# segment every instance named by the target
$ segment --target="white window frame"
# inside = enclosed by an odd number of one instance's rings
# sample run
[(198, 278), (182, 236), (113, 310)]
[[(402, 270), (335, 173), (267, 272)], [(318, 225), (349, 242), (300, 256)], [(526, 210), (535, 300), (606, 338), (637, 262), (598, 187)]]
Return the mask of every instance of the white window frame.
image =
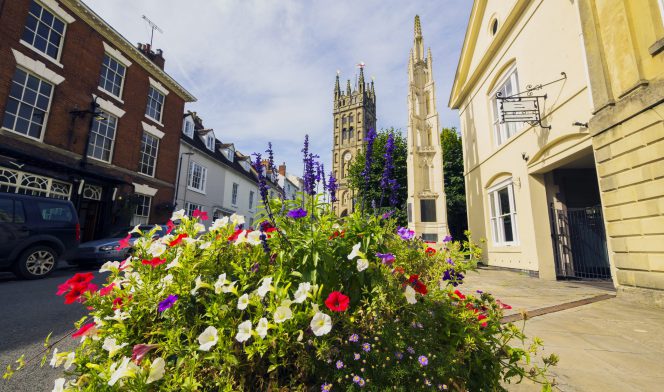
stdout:
[[(191, 161), (189, 169), (187, 186), (189, 190), (205, 194), (206, 190), (207, 168), (199, 163), (195, 161)], [(197, 170), (199, 171), (200, 175), (199, 183), (197, 188), (194, 183), (194, 176)]]
[[(489, 214), (490, 218), (489, 223), (494, 246), (515, 246), (519, 244), (519, 240), (517, 218), (517, 214), (512, 177), (495, 185), (487, 190), (487, 194), (489, 209)], [(510, 207), (509, 213), (497, 213), (500, 209), (500, 204), (498, 192), (507, 188)], [(510, 215), (513, 237), (513, 241), (505, 241), (504, 222), (504, 217)]]
[(249, 196), (249, 210), (253, 210), (254, 206), (254, 199), (255, 193), (254, 191), (250, 191)]
[(187, 136), (191, 138), (193, 138), (194, 134), (194, 123), (188, 117), (184, 119), (183, 124), (183, 133)]
[(187, 216), (191, 217), (193, 214), (194, 210), (198, 209), (200, 212), (204, 211), (203, 207), (202, 205), (190, 202), (186, 202), (185, 205), (185, 212)]
[(237, 201), (239, 190), (239, 184), (237, 183), (233, 183), (232, 186), (231, 204), (234, 206), (237, 206)]
[(504, 89), (508, 82), (513, 86), (510, 95), (517, 93), (519, 88), (518, 79), (518, 73), (516, 67), (511, 67), (503, 76), (495, 89), (491, 91), (489, 98), (493, 116), (492, 119), (492, 126), (495, 146), (497, 147), (505, 144), (508, 140), (519, 132), (524, 125), (513, 122), (509, 123), (500, 123), (499, 100), (495, 97), (498, 92)]
[[(59, 5), (55, 0), (35, 0), (35, 3), (42, 7), (46, 11), (50, 13), (63, 24), (63, 28), (61, 40), (59, 44), (57, 57), (54, 58), (47, 53), (39, 49), (32, 44), (26, 41), (21, 36), (20, 43), (49, 61), (61, 68), (65, 67), (60, 62), (63, 52), (65, 39), (67, 32), (68, 24), (73, 22), (76, 20)], [(24, 25), (21, 34), (28, 27)]]
[[(162, 126), (163, 126), (162, 121), (165, 104), (166, 95), (158, 88), (152, 84), (150, 84), (147, 97), (147, 101), (146, 108), (145, 117), (153, 121)], [(150, 91), (154, 91), (163, 97), (161, 105), (161, 109), (159, 112), (159, 118), (155, 118), (148, 114), (148, 110), (151, 100), (153, 100), (150, 95)]]
[[(152, 205), (152, 201), (153, 197), (145, 194), (137, 193), (135, 194), (147, 200), (147, 215), (138, 215), (137, 210), (140, 204), (137, 204), (132, 217), (132, 221), (131, 225), (134, 226), (140, 224), (148, 224), (149, 222), (150, 214)], [(144, 206), (145, 205), (141, 204), (143, 210)]]
[[(151, 177), (155, 176), (158, 158), (159, 146), (160, 139), (156, 136), (148, 132), (144, 131), (141, 141), (141, 149), (140, 153), (138, 173)], [(154, 156), (147, 153), (144, 148), (143, 138), (145, 136), (156, 139), (156, 144)], [(144, 154), (154, 159), (152, 166), (152, 173), (146, 173), (141, 170), (143, 165), (142, 164), (144, 158)]]
[[(119, 118), (111, 114), (101, 110), (102, 115), (107, 119), (101, 121), (94, 119), (93, 122), (93, 127), (90, 131), (90, 143), (89, 141), (87, 156), (92, 159), (108, 163), (112, 163), (114, 151), (114, 146), (117, 134)], [(111, 142), (108, 160), (101, 158), (96, 157), (92, 155), (94, 148), (91, 149), (93, 146), (94, 141), (98, 139), (96, 135), (100, 135), (100, 138), (107, 138), (107, 136), (99, 134), (97, 131), (97, 128), (102, 125), (108, 125), (108, 121), (112, 118), (116, 121), (114, 121), (115, 126), (113, 130), (113, 137), (111, 138)]]
[(211, 131), (206, 137), (205, 143), (207, 148), (212, 151), (215, 151), (215, 142), (216, 140), (214, 135), (213, 135)]
[(107, 51), (106, 50), (104, 57), (108, 56), (111, 59), (118, 63), (118, 65), (124, 67), (124, 73), (121, 79), (120, 86), (120, 90), (117, 95), (101, 86), (102, 78), (101, 71), (105, 69), (106, 65), (103, 62), (103, 58), (102, 60), (99, 78), (98, 89), (119, 101), (121, 103), (125, 103), (122, 99), (123, 94), (124, 90), (124, 82), (125, 84), (128, 68), (128, 66), (123, 62)]
[(659, 0), (658, 2), (659, 4), (660, 16), (662, 20), (663, 26), (664, 24), (664, 0)]
[[(10, 89), (11, 91), (11, 86), (14, 82), (14, 77), (16, 70), (20, 70), (26, 73), (26, 84), (23, 85), (23, 96), (27, 84), (28, 78), (32, 76), (41, 81), (39, 82), (49, 84), (51, 88), (48, 105), (46, 110), (44, 113), (44, 118), (40, 134), (38, 138), (19, 132), (15, 130), (17, 120), (15, 119), (13, 128), (11, 129), (3, 126), (4, 120), (4, 116), (6, 115), (7, 107), (6, 103), (10, 98), (10, 92), (8, 92), (6, 101), (5, 102), (5, 110), (2, 114), (2, 118), (0, 118), (0, 126), (2, 129), (24, 137), (42, 142), (43, 141), (47, 126), (50, 113), (51, 106), (53, 102), (53, 98), (56, 85), (49, 80), (47, 80), (37, 74), (22, 67), (16, 67), (13, 75), (11, 76)], [(18, 102), (23, 103), (22, 99)], [(17, 113), (15, 117), (18, 117), (18, 110)], [(15, 97), (10, 99), (16, 99)]]

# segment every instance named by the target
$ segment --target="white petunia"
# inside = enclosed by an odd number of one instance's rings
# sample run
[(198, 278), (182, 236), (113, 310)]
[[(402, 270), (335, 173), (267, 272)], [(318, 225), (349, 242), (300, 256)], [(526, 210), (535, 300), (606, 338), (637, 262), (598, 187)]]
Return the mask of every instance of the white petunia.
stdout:
[(129, 318), (130, 316), (128, 312), (124, 312), (120, 309), (115, 309), (114, 311), (114, 315), (112, 316), (108, 316), (104, 319), (107, 320), (112, 320), (120, 322)]
[(129, 357), (124, 357), (122, 361), (119, 366), (115, 363), (112, 364), (110, 369), (111, 371), (111, 376), (108, 382), (108, 386), (114, 386), (117, 381), (123, 378), (130, 378), (135, 377), (137, 373), (141, 369), (133, 362), (131, 362)]
[(275, 323), (281, 323), (292, 318), (292, 312), (290, 308), (286, 306), (280, 306), (276, 308), (274, 315), (274, 319)]
[(232, 222), (233, 226), (236, 226), (244, 224), (245, 222), (244, 216), (240, 215), (238, 215), (234, 213), (230, 217), (230, 221)]
[(218, 339), (217, 330), (214, 326), (209, 326), (198, 336), (198, 341), (200, 345), (198, 350), (205, 351), (209, 351), (212, 346), (216, 345)]
[(138, 224), (130, 231), (128, 232), (131, 234), (135, 233), (140, 234), (142, 235), (142, 231), (140, 229), (140, 224)]
[(179, 263), (179, 259), (180, 255), (178, 254), (168, 265), (167, 263), (166, 270), (172, 269), (171, 268), (179, 267), (182, 265)]
[(321, 336), (326, 334), (330, 332), (332, 328), (332, 320), (330, 316), (321, 312), (317, 312), (314, 316), (311, 321), (310, 326), (315, 336)]
[(63, 367), (65, 371), (66, 370), (69, 370), (73, 365), (75, 358), (75, 352), (69, 352), (71, 353), (67, 354), (65, 362)]
[(249, 303), (249, 298), (248, 294), (243, 294), (243, 295), (239, 297), (237, 307), (237, 309), (242, 310), (246, 309)]
[(361, 258), (357, 260), (357, 269), (360, 273), (361, 272), (367, 269), (369, 265), (369, 263), (367, 259)]
[(208, 241), (204, 243), (199, 246), (200, 249), (204, 250), (209, 248), (212, 244), (210, 241)]
[(214, 289), (216, 294), (220, 294), (222, 291), (223, 287), (230, 283), (226, 278), (226, 274), (224, 273), (219, 275), (217, 280), (214, 284)]
[(247, 320), (238, 325), (238, 332), (236, 335), (235, 339), (239, 342), (244, 342), (248, 340), (251, 336), (252, 330), (252, 325), (250, 320)]
[(257, 291), (259, 296), (262, 298), (266, 295), (268, 291), (269, 291), (273, 288), (271, 284), (272, 282), (272, 277), (268, 277), (264, 278), (261, 285), (258, 289)]
[(161, 279), (160, 284), (159, 283), (160, 288), (164, 289), (171, 285), (173, 283), (173, 279), (174, 279), (173, 275), (169, 273), (165, 277)]
[(257, 334), (262, 338), (265, 338), (267, 334), (268, 328), (268, 320), (264, 317), (259, 320), (256, 329)]
[(64, 390), (64, 385), (66, 381), (64, 378), (59, 378), (55, 380), (54, 385), (52, 392), (63, 392)]
[(165, 372), (165, 360), (161, 357), (156, 359), (151, 363), (148, 378), (146, 382), (148, 384), (152, 383), (152, 382), (160, 380), (164, 376)]
[(361, 246), (361, 242), (353, 246), (351, 253), (347, 256), (348, 260), (351, 260), (361, 255), (361, 253), (359, 250)]
[(50, 365), (51, 367), (56, 368), (61, 365), (64, 360), (64, 356), (62, 354), (58, 354), (58, 350), (59, 349), (55, 348), (51, 359), (50, 361)]
[(252, 245), (260, 245), (261, 241), (260, 237), (261, 233), (260, 231), (253, 231), (249, 233), (248, 233), (246, 237), (247, 237), (247, 242)]
[(217, 230), (226, 226), (229, 222), (229, 218), (227, 217), (222, 217), (224, 218), (217, 219), (214, 221), (210, 228), (211, 231)]
[(123, 343), (119, 345), (117, 343), (116, 339), (114, 338), (107, 337), (104, 341), (102, 347), (104, 349), (108, 351), (109, 353), (109, 357), (113, 357), (116, 353), (124, 347), (127, 346), (127, 343)]
[(405, 289), (404, 294), (409, 304), (413, 304), (417, 303), (416, 295), (416, 291), (409, 285), (407, 285)]
[(165, 244), (158, 242), (153, 242), (148, 249), (148, 253), (154, 257), (158, 257), (162, 255), (167, 249), (167, 247)]
[(99, 271), (100, 273), (107, 272), (115, 272), (119, 270), (120, 266), (120, 262), (118, 261), (106, 261), (101, 267)]
[(186, 216), (185, 214), (185, 210), (183, 209), (176, 211), (172, 214), (171, 221), (174, 221), (181, 220)]
[(308, 282), (304, 282), (299, 284), (298, 288), (294, 295), (294, 302), (297, 303), (303, 303), (306, 299), (309, 292), (311, 288), (311, 284)]
[(248, 231), (244, 230), (238, 234), (237, 238), (234, 243), (236, 246), (244, 243), (247, 242), (247, 232)]
[(201, 280), (201, 276), (199, 275), (195, 280), (195, 285), (194, 289), (191, 290), (191, 295), (196, 295), (199, 289), (204, 287), (207, 285)]
[(205, 226), (202, 224), (197, 222), (197, 223), (194, 224), (194, 229), (196, 233), (198, 233), (205, 232), (206, 230)]

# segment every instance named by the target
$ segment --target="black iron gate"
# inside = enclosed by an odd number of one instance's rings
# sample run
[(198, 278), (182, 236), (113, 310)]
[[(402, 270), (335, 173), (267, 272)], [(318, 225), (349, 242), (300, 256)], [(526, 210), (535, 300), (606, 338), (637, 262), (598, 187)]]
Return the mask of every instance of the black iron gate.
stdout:
[(601, 279), (611, 279), (611, 277), (603, 218), (600, 206), (568, 209), (563, 210), (554, 208), (550, 208), (552, 229), (552, 233), (557, 277), (562, 278)]

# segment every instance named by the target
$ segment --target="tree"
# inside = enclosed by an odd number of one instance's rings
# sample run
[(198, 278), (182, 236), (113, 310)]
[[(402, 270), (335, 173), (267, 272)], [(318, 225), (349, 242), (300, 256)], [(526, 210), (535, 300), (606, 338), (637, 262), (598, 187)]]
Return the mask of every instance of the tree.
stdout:
[(462, 144), (461, 138), (458, 134), (456, 128), (443, 128), (441, 132), (441, 144), (443, 151), (443, 161), (444, 183), (447, 202), (447, 206), (448, 225), (451, 235), (456, 239), (462, 239), (464, 231), (468, 229), (465, 192), (463, 159)]
[[(354, 189), (357, 200), (356, 208), (361, 208), (361, 200), (365, 199), (365, 209), (370, 210), (374, 206), (385, 211), (395, 210), (394, 216), (401, 225), (408, 224), (405, 209), (407, 194), (407, 169), (406, 165), (407, 151), (407, 140), (398, 129), (391, 128), (378, 131), (374, 144), (372, 158), (373, 158), (368, 183), (361, 173), (364, 171), (366, 159), (365, 152), (361, 151), (354, 159), (349, 169), (349, 186)], [(385, 165), (385, 150), (389, 134), (393, 135), (394, 141), (393, 162), (394, 168), (391, 178), (395, 180), (398, 187), (396, 196), (397, 204), (391, 208), (389, 198), (389, 189), (383, 189), (380, 185)]]

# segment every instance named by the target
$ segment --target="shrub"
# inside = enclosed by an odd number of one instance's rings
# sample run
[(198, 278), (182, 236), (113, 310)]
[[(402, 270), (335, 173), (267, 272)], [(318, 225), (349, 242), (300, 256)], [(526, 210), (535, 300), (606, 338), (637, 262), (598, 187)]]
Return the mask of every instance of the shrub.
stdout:
[(188, 218), (181, 210), (173, 215), (172, 233), (155, 240), (151, 231), (133, 244), (133, 256), (122, 262), (107, 262), (100, 270), (109, 275), (101, 289), (90, 284), (91, 275), (79, 274), (59, 287), (69, 302), (82, 302), (91, 312), (76, 324), (82, 342), (74, 352), (49, 352), (51, 366), (65, 365), (66, 378), (56, 380), (56, 390), (155, 390), (290, 391), (367, 389), (372, 390), (503, 390), (502, 383), (528, 377), (550, 388), (545, 372), (556, 357), (544, 358), (543, 368), (532, 365), (531, 357), (541, 347), (538, 339), (526, 350), (511, 345), (525, 342), (521, 330), (512, 324), (500, 324), (504, 305), (486, 293), (462, 293), (463, 274), (475, 267), (478, 251), (470, 240), (427, 245), (386, 216), (351, 215), (340, 221), (316, 196), (306, 201), (270, 201), (271, 220), (262, 220), (255, 230), (243, 230), (244, 220), (238, 215), (216, 220), (207, 231), (201, 223), (202, 213)]

